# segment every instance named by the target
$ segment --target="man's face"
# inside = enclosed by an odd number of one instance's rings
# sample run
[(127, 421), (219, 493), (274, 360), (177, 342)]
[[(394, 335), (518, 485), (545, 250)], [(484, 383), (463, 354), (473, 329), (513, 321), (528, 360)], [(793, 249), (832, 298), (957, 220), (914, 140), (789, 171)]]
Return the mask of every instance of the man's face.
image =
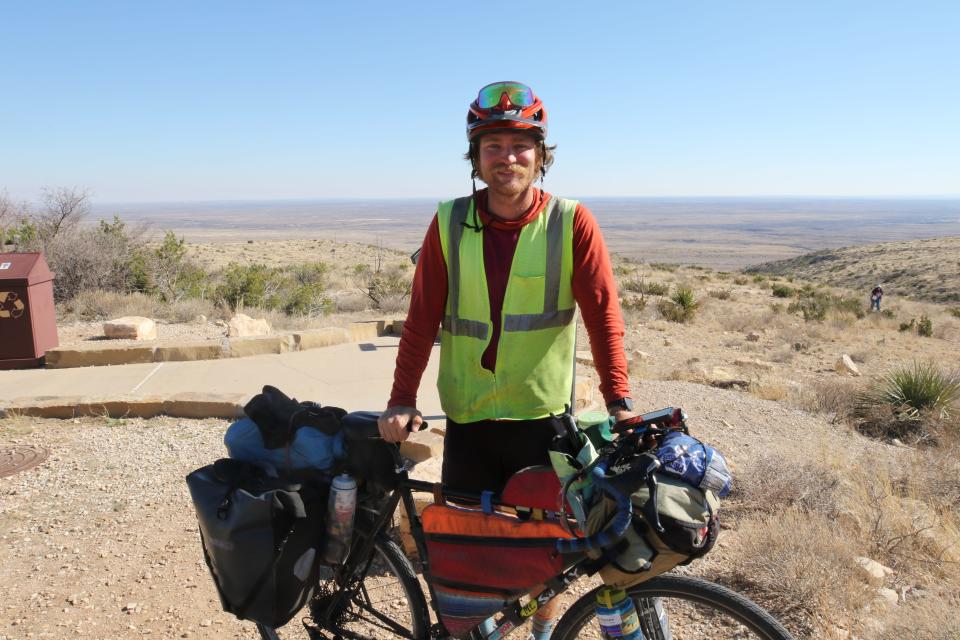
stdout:
[(532, 185), (538, 174), (540, 161), (537, 152), (537, 141), (533, 136), (524, 133), (494, 132), (482, 136), (479, 142), (479, 161), (478, 166), (479, 176), (488, 186), (490, 190), (500, 195), (509, 197), (516, 196), (524, 192)]

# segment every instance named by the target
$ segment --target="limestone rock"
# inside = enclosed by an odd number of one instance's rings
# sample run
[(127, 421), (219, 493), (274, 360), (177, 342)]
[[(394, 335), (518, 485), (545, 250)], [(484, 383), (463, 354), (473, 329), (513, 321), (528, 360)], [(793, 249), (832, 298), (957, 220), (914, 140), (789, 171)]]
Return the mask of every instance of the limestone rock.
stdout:
[(103, 328), (104, 334), (107, 338), (116, 339), (153, 340), (157, 338), (157, 331), (156, 324), (152, 319), (139, 316), (127, 316), (103, 322)]
[(271, 330), (269, 323), (264, 319), (255, 319), (241, 313), (237, 313), (229, 322), (228, 327), (228, 337), (243, 337), (269, 335)]
[(640, 360), (647, 360), (651, 358), (650, 354), (644, 351), (638, 349), (633, 351), (633, 355)]
[(841, 375), (848, 375), (856, 377), (862, 376), (858, 368), (849, 355), (843, 354), (838, 360), (835, 365), (835, 370)]
[(882, 586), (887, 576), (893, 573), (892, 569), (881, 564), (871, 559), (861, 556), (854, 559), (861, 570), (861, 574), (871, 586), (878, 587)]
[(891, 607), (896, 606), (899, 602), (899, 597), (896, 591), (888, 588), (879, 588), (877, 591), (878, 599)]

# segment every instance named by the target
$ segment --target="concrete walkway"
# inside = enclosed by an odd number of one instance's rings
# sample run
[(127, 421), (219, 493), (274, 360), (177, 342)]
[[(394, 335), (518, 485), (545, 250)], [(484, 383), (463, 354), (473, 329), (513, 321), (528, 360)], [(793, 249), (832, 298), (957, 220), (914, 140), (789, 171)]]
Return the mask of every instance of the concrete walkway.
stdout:
[[(30, 405), (46, 404), (88, 404), (111, 400), (140, 401), (167, 401), (178, 398), (220, 398), (242, 403), (260, 391), (263, 385), (270, 384), (301, 400), (310, 400), (354, 410), (382, 410), (386, 405), (391, 387), (399, 338), (387, 335), (356, 343), (347, 343), (305, 351), (227, 359), (131, 364), (95, 367), (0, 371), (0, 408), (14, 411)], [(435, 347), (421, 385), (419, 406), (427, 419), (438, 425), (442, 417), (436, 387), (438, 347)]]

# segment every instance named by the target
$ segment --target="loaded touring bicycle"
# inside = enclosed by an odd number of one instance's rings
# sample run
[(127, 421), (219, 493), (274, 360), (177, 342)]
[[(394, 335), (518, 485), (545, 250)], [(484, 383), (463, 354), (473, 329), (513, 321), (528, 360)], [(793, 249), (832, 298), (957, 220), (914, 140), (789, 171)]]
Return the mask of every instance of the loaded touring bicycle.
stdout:
[[(553, 467), (531, 467), (514, 474), (501, 494), (472, 494), (408, 477), (413, 464), (401, 458), (398, 446), (380, 440), (374, 413), (358, 412), (341, 416), (347, 470), (360, 478), (352, 537), (340, 563), (322, 563), (322, 539), (304, 542), (303, 535), (323, 538), (323, 525), (311, 520), (311, 501), (321, 521), (326, 507), (325, 493), (311, 494), (310, 481), (286, 487), (305, 495), (300, 511), (301, 533), (286, 523), (274, 540), (264, 568), (244, 567), (249, 594), (225, 595), (226, 569), (219, 568), (217, 555), (227, 553), (213, 542), (217, 525), (205, 523), (195, 484), (220, 482), (210, 465), (187, 477), (198, 513), (205, 555), (226, 610), (254, 622), (262, 639), (317, 638), (469, 638), (473, 640), (499, 640), (522, 626), (541, 607), (558, 596), (573, 602), (559, 618), (552, 639), (610, 638), (598, 620), (597, 593), (603, 586), (587, 589), (591, 575), (624, 590), (633, 602), (640, 626), (625, 637), (655, 640), (738, 639), (790, 640), (792, 636), (777, 620), (753, 602), (727, 588), (696, 577), (662, 572), (704, 554), (717, 538), (716, 498), (688, 500), (682, 481), (664, 472), (663, 463), (652, 453), (670, 432), (687, 431), (680, 410), (645, 414), (611, 442), (597, 439), (597, 455), (561, 481)], [(394, 538), (394, 515), (402, 504), (419, 559), (422, 581)], [(417, 514), (414, 493), (432, 494), (434, 502)], [(577, 499), (590, 491), (593, 508), (578, 514)], [(229, 491), (259, 498), (262, 487), (238, 491), (234, 485)], [(277, 571), (289, 549), (295, 550), (284, 571)], [(284, 594), (284, 581), (301, 585)], [(285, 501), (269, 494), (274, 507)], [(684, 519), (703, 517), (701, 522), (687, 523)]]

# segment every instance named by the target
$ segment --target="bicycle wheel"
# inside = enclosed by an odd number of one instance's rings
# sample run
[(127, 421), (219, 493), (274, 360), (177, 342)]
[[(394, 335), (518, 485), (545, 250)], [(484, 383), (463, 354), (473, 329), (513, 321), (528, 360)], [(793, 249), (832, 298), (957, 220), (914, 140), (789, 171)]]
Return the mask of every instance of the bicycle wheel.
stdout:
[[(356, 575), (343, 587), (332, 580), (321, 581), (317, 594), (308, 605), (309, 614), (299, 620), (295, 618), (282, 629), (275, 630), (257, 625), (263, 640), (283, 640), (295, 638), (352, 638), (358, 640), (367, 640), (373, 638), (407, 638), (413, 640), (426, 640), (429, 632), (429, 614), (421, 586), (409, 561), (395, 542), (382, 535), (376, 538), (370, 563), (365, 567), (360, 567)], [(325, 615), (335, 593), (341, 589), (347, 590), (346, 602), (329, 617)]]
[[(793, 640), (792, 635), (770, 614), (745, 597), (725, 587), (698, 578), (676, 575), (662, 575), (627, 590), (634, 601), (641, 621), (641, 630), (646, 640), (692, 640), (703, 639), (734, 640)], [(579, 599), (561, 618), (553, 635), (554, 640), (599, 640), (604, 637), (596, 620), (596, 588)]]

